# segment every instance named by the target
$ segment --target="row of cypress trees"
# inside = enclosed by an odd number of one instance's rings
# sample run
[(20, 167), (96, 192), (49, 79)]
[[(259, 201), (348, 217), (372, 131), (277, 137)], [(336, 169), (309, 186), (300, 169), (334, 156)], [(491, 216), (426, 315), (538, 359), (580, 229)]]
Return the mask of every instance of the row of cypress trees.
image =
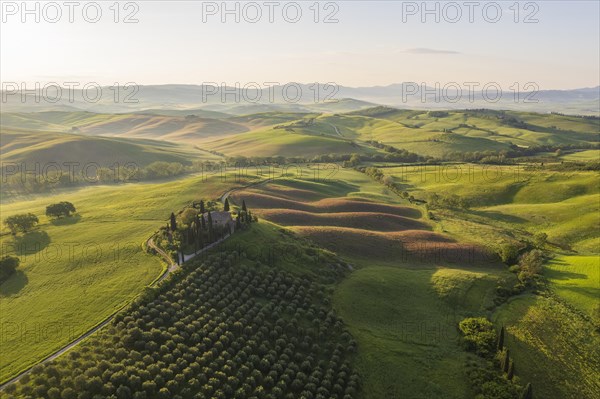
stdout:
[[(504, 374), (505, 373), (508, 380), (512, 380), (514, 376), (514, 360), (510, 357), (510, 353), (508, 348), (504, 346), (504, 341), (505, 331), (504, 326), (502, 326), (499, 334), (496, 348), (499, 353), (501, 353), (500, 362), (500, 368)], [(527, 383), (521, 395), (521, 399), (533, 399), (533, 392), (531, 383)]]

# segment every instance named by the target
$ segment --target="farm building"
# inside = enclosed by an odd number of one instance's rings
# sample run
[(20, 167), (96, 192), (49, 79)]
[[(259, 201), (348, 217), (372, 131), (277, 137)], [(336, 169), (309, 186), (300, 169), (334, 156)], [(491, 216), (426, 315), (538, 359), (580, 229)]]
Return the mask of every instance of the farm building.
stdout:
[[(230, 212), (226, 211), (211, 211), (210, 213), (213, 223), (213, 227), (221, 227), (225, 229), (227, 228), (228, 224), (233, 232), (235, 229), (235, 222), (232, 218)], [(206, 221), (208, 221), (208, 211), (203, 216)]]

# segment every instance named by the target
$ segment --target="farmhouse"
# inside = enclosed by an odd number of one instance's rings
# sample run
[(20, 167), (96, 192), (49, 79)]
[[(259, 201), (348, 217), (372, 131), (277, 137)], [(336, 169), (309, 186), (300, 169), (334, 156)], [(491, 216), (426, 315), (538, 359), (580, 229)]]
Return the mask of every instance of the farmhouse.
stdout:
[[(230, 212), (226, 211), (210, 211), (210, 215), (212, 219), (214, 227), (220, 227), (226, 230), (228, 224), (230, 226), (232, 233), (235, 229), (235, 222), (232, 218)], [(205, 220), (208, 220), (208, 212), (203, 215)]]

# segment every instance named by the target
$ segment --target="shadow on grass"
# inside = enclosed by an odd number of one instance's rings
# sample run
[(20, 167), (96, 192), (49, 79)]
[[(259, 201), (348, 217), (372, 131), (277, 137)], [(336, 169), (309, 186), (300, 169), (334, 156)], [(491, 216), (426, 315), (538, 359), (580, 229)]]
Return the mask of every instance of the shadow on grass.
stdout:
[(10, 296), (16, 294), (22, 290), (28, 282), (28, 278), (23, 271), (17, 270), (8, 280), (0, 285), (0, 296)]
[(75, 224), (81, 220), (81, 216), (78, 214), (72, 216), (53, 219), (49, 222), (53, 225), (56, 226), (62, 226)]
[(557, 270), (557, 269), (546, 268), (544, 271), (544, 275), (548, 278), (552, 280), (561, 280), (582, 279), (584, 280), (589, 278), (587, 274), (573, 272), (566, 269)]
[(29, 232), (23, 235), (14, 237), (14, 251), (18, 256), (22, 256), (31, 255), (39, 252), (44, 249), (50, 244), (51, 240), (49, 236), (45, 231), (38, 230), (36, 231)]
[(512, 215), (508, 215), (500, 212), (490, 211), (471, 210), (472, 213), (479, 216), (487, 218), (506, 222), (511, 223), (516, 223), (520, 224), (528, 222), (526, 219), (516, 216)]

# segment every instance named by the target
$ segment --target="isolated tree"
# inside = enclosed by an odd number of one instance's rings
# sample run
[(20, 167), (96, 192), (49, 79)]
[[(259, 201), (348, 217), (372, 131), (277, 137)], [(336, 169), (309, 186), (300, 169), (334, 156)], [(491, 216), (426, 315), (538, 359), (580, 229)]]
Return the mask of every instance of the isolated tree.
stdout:
[(244, 199), (242, 202), (242, 211), (247, 212), (247, 209), (246, 204)]
[(201, 200), (200, 203), (200, 213), (203, 214), (205, 213), (205, 205), (203, 200)]
[(15, 273), (16, 269), (19, 265), (20, 261), (17, 257), (7, 255), (0, 258), (0, 282), (6, 281), (11, 275)]
[(228, 199), (229, 198), (226, 198), (224, 204), (224, 211), (230, 211), (230, 205)]
[(46, 216), (54, 218), (67, 217), (71, 216), (71, 214), (76, 212), (75, 206), (71, 203), (66, 201), (61, 202), (49, 205), (46, 208)]
[(524, 389), (521, 395), (521, 399), (533, 399), (532, 387), (531, 383), (528, 383)]
[(31, 213), (21, 214), (14, 215), (9, 217), (4, 220), (4, 224), (5, 224), (14, 236), (20, 231), (25, 233), (36, 225), (40, 221), (35, 215)]
[(177, 223), (176, 218), (174, 213), (172, 211), (170, 218), (170, 227), (171, 231), (176, 231), (177, 229)]
[(505, 330), (503, 325), (498, 336), (497, 348), (497, 351), (501, 351), (503, 349), (504, 345), (504, 338)]

